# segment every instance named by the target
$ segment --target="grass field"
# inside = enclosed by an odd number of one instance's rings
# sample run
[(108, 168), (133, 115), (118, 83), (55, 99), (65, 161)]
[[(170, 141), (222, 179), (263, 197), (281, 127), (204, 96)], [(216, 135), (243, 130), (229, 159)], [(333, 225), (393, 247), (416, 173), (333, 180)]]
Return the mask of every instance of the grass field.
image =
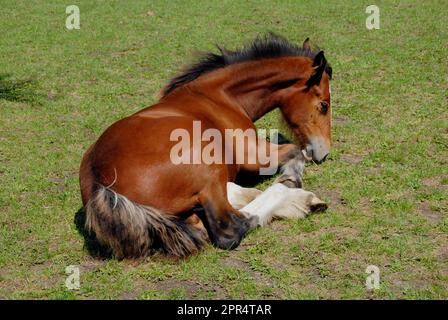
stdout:
[[(65, 29), (67, 1), (18, 1), (0, 0), (0, 298), (67, 299), (164, 299), (199, 298), (286, 299), (340, 298), (345, 299), (448, 299), (448, 83), (448, 29), (446, 17), (448, 1), (374, 1), (381, 11), (381, 30), (367, 30), (365, 8), (371, 2), (355, 1), (117, 1), (75, 1), (81, 11), (81, 30)], [(334, 70), (333, 93), (333, 149), (330, 159), (320, 166), (307, 166), (304, 185), (330, 203), (327, 212), (298, 221), (277, 221), (268, 227), (251, 232), (236, 251), (221, 251), (210, 246), (200, 255), (179, 262), (153, 257), (140, 263), (92, 258), (84, 248), (84, 239), (76, 229), (74, 218), (81, 205), (78, 183), (78, 167), (84, 151), (113, 122), (155, 102), (160, 88), (183, 65), (191, 61), (195, 52), (213, 50), (215, 42), (234, 48), (269, 30), (301, 43), (308, 36), (323, 49)], [(72, 291), (65, 287), (65, 268), (70, 265), (80, 266), (82, 288)], [(365, 287), (367, 265), (377, 265), (380, 270), (380, 289), (371, 292)], [(278, 114), (273, 112), (258, 122), (259, 128), (279, 127)]]

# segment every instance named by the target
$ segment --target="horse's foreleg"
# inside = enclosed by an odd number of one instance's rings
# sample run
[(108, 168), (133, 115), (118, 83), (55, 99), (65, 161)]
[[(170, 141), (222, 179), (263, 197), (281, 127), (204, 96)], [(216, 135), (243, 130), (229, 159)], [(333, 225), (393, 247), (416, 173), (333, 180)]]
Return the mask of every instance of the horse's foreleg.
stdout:
[(300, 188), (289, 188), (286, 190), (284, 190), (287, 195), (287, 200), (280, 208), (276, 210), (273, 216), (275, 218), (280, 218), (293, 219), (304, 218), (311, 213), (325, 211), (327, 208), (327, 204), (316, 196), (314, 193), (304, 190)]
[(296, 150), (292, 152), (289, 152), (287, 157), (284, 157), (283, 163), (280, 168), (280, 174), (273, 183), (280, 183), (290, 188), (303, 188), (303, 173), (306, 161), (307, 161), (304, 156), (302, 152), (298, 152)]
[(288, 195), (285, 192), (285, 186), (281, 184), (274, 184), (262, 193), (252, 201), (242, 208), (241, 207), (241, 211), (249, 216), (253, 216), (258, 217), (258, 225), (263, 226), (270, 222), (274, 216), (276, 211), (282, 207), (287, 200)]
[(261, 227), (267, 224), (274, 218), (303, 218), (311, 212), (323, 211), (328, 207), (323, 201), (316, 197), (314, 193), (297, 188), (289, 188), (283, 184), (279, 183), (276, 183), (268, 188), (240, 210), (242, 212), (250, 216), (254, 216), (258, 217), (258, 223)]
[(304, 165), (306, 160), (301, 151), (295, 144), (286, 144), (280, 145), (268, 142), (264, 139), (258, 138), (257, 143), (248, 148), (245, 155), (246, 163), (242, 164), (240, 168), (243, 171), (264, 175), (272, 175), (276, 173), (280, 167), (281, 176), (275, 181), (281, 183), (282, 183), (288, 186), (297, 188), (302, 186), (302, 177)]

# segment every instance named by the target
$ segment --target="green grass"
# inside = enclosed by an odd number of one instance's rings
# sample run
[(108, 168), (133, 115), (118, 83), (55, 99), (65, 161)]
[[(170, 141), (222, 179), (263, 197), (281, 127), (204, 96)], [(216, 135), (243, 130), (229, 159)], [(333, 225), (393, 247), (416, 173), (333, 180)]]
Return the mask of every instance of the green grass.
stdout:
[[(448, 299), (448, 147), (447, 78), (448, 35), (446, 21), (447, 1), (375, 1), (381, 11), (381, 29), (370, 31), (365, 28), (365, 7), (371, 3), (359, 1), (149, 1), (76, 1), (81, 10), (81, 30), (65, 29), (65, 1), (8, 1), (0, 3), (0, 221), (0, 298), (75, 299), (101, 298), (178, 299), (185, 298), (300, 299), (324, 298), (385, 299)], [(321, 166), (308, 166), (305, 173), (305, 186), (330, 202), (328, 212), (297, 221), (278, 221), (266, 228), (253, 231), (236, 251), (228, 252), (209, 247), (201, 254), (181, 263), (154, 256), (139, 264), (128, 261), (98, 260), (90, 257), (83, 247), (84, 239), (75, 229), (74, 216), (81, 205), (78, 183), (78, 168), (84, 150), (113, 122), (155, 102), (160, 88), (183, 65), (191, 61), (193, 52), (213, 50), (215, 42), (234, 48), (268, 31), (275, 31), (298, 43), (309, 37), (323, 48), (334, 69), (332, 88), (334, 110), (333, 149), (330, 159)], [(77, 292), (65, 289), (65, 267), (78, 264), (81, 270), (81, 288)], [(365, 288), (365, 270), (368, 265), (377, 265), (381, 272), (380, 289), (372, 292)], [(279, 127), (278, 112), (261, 119), (259, 127)]]

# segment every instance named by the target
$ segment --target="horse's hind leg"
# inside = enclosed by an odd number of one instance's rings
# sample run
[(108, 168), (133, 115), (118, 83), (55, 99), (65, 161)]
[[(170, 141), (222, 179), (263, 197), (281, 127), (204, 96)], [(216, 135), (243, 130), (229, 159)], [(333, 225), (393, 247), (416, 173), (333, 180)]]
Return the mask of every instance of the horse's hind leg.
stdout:
[(204, 210), (203, 212), (198, 214), (204, 224), (212, 243), (218, 247), (224, 249), (232, 249), (237, 247), (247, 232), (258, 225), (258, 217), (245, 215), (232, 207), (227, 198), (226, 183), (222, 184), (218, 183), (202, 190), (199, 196), (199, 200)]
[[(232, 182), (227, 182), (227, 194), (228, 200), (230, 204), (233, 208), (237, 210), (245, 206), (262, 193), (262, 191), (254, 188), (245, 188), (238, 185)], [(202, 238), (206, 241), (210, 241), (208, 234), (203, 222), (199, 217), (197, 210), (184, 221), (190, 225), (200, 233)]]
[(233, 208), (238, 210), (244, 207), (262, 193), (262, 191), (255, 188), (245, 188), (238, 185), (232, 182), (227, 182), (227, 197), (229, 202)]

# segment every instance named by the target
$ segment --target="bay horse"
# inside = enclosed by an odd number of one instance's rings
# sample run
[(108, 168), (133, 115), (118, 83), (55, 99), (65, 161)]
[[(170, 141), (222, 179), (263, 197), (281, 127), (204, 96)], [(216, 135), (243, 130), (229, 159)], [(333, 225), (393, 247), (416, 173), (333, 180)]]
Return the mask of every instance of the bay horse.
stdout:
[[(256, 136), (256, 148), (268, 148), (277, 152), (277, 157), (273, 160), (275, 167), (280, 167), (303, 152), (316, 163), (324, 161), (330, 150), (331, 124), (330, 80), (333, 72), (322, 51), (311, 50), (308, 39), (299, 47), (276, 35), (271, 34), (257, 39), (237, 52), (220, 49), (220, 53), (209, 53), (168, 83), (160, 100), (154, 105), (113, 123), (84, 154), (80, 168), (80, 189), (86, 217), (86, 228), (111, 249), (116, 258), (140, 258), (156, 251), (175, 257), (184, 257), (198, 252), (208, 240), (221, 249), (232, 249), (237, 247), (246, 233), (259, 224), (259, 220), (233, 207), (229, 202), (226, 183), (234, 181), (240, 172), (257, 173), (267, 164), (258, 162), (174, 164), (169, 155), (176, 142), (169, 138), (173, 131), (181, 128), (193, 134), (193, 122), (200, 121), (203, 130), (214, 129), (222, 133), (227, 129), (255, 130), (254, 122), (273, 109), (278, 108), (297, 139), (297, 144), (274, 144)], [(235, 147), (223, 144), (221, 152)], [(249, 153), (249, 147), (242, 152)]]

